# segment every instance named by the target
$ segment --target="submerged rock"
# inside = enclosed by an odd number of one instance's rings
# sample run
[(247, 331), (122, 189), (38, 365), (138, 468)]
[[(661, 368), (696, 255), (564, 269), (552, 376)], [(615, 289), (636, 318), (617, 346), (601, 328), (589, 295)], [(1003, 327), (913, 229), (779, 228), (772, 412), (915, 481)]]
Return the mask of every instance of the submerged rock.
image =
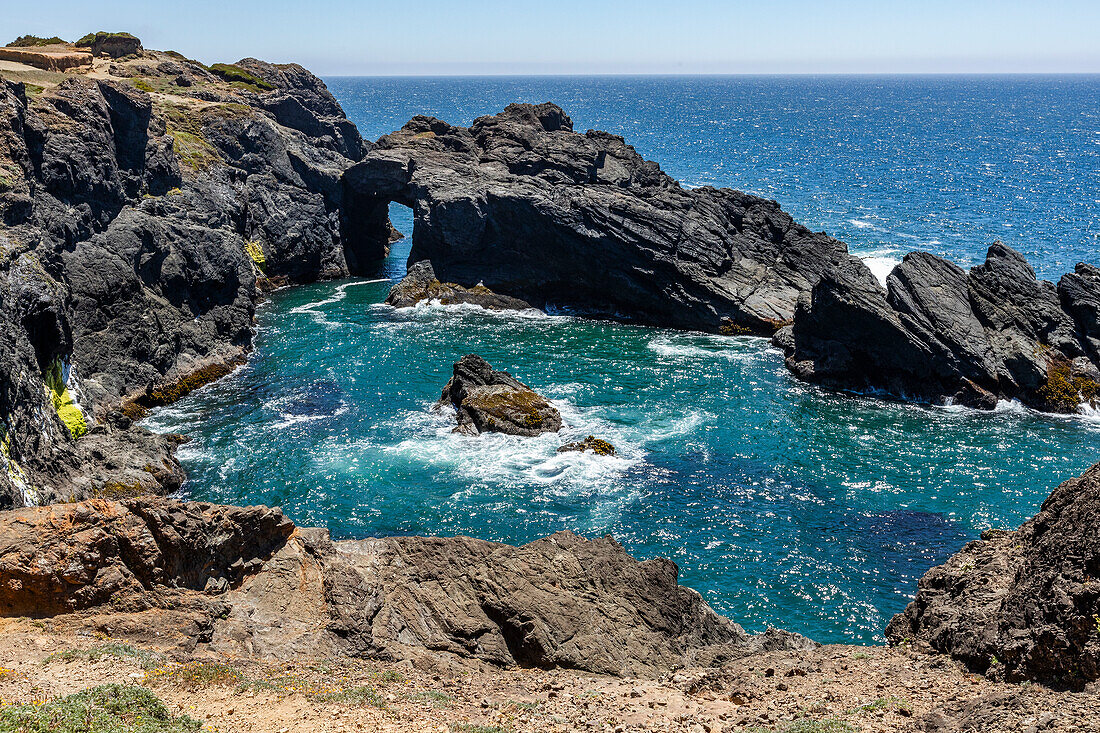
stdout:
[(582, 441), (573, 442), (565, 444), (558, 448), (559, 453), (576, 451), (579, 452), (591, 451), (597, 455), (610, 456), (616, 455), (616, 450), (614, 446), (607, 441), (589, 435)]
[(548, 432), (557, 432), (562, 426), (561, 414), (544, 398), (507, 372), (494, 370), (482, 357), (470, 353), (454, 364), (453, 375), (443, 390), (440, 403), (453, 405), (459, 425), (454, 431), (469, 435), (477, 435), (483, 432), (499, 432), (513, 435), (533, 436)]
[(889, 623), (886, 633), (891, 643), (920, 642), (963, 661), (972, 669), (1014, 681), (1027, 679), (1077, 689), (1100, 677), (1100, 582), (1096, 580), (1100, 566), (1100, 463), (1079, 476), (1058, 486), (1044, 502), (1039, 513), (1015, 531), (990, 530), (920, 579), (915, 600)]
[(381, 241), (388, 202), (395, 201), (413, 208), (415, 223), (410, 265), (427, 259), (440, 280), (469, 288), (480, 282), (495, 293), (516, 297), (540, 307), (552, 302), (585, 313), (672, 327), (717, 331), (724, 327), (769, 335), (792, 318), (796, 300), (848, 254), (844, 243), (800, 226), (774, 202), (730, 189), (684, 188), (617, 136), (595, 130), (579, 134), (562, 108), (549, 104), (511, 104), (500, 114), (479, 118), (467, 129), (434, 118), (415, 117), (399, 131), (381, 138), (363, 161), (347, 171), (343, 182)]
[(799, 378), (837, 389), (886, 392), (895, 396), (992, 409), (999, 399), (1017, 399), (1037, 409), (1054, 412), (1076, 412), (1080, 403), (1095, 400), (1100, 384), (1100, 321), (1100, 270), (1080, 264), (1075, 273), (1064, 276), (1058, 286), (1039, 280), (1022, 256), (1002, 243), (990, 246), (985, 263), (967, 271), (926, 252), (912, 252), (890, 273), (885, 289), (862, 263), (849, 261), (826, 275), (798, 305), (793, 326), (776, 334), (773, 342), (785, 351), (787, 367)]
[(443, 283), (438, 280), (430, 262), (425, 260), (412, 265), (403, 279), (393, 286), (385, 302), (397, 308), (411, 307), (422, 301), (439, 301), (442, 305), (463, 304), (474, 304), (490, 310), (525, 310), (533, 307), (528, 303), (519, 299), (497, 294), (482, 285), (478, 285), (468, 288), (452, 283)]

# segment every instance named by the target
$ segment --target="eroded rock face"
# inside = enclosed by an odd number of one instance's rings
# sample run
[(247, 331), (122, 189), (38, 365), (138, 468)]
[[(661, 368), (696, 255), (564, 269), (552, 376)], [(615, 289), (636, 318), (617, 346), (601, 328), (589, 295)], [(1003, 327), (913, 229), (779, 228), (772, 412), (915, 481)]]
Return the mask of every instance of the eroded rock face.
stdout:
[(239, 585), (246, 575), (257, 572), (274, 551), (284, 544), (294, 525), (278, 510), (265, 507), (238, 508), (151, 498), (116, 501), (96, 500), (0, 513), (0, 615), (42, 617), (83, 610), (115, 601), (145, 598), (150, 606), (158, 589), (220, 590)]
[(507, 372), (494, 370), (481, 356), (469, 354), (455, 363), (452, 377), (444, 388), (440, 403), (455, 407), (458, 426), (455, 431), (473, 436), (485, 432), (499, 432), (514, 435), (533, 436), (548, 432), (557, 432), (562, 426), (561, 414), (544, 398)]
[(107, 622), (116, 633), (149, 634), (140, 612), (149, 608), (186, 608), (201, 614), (190, 633), (222, 652), (286, 658), (306, 653), (421, 660), (427, 657), (473, 659), (499, 666), (560, 667), (612, 674), (643, 674), (691, 664), (713, 664), (766, 649), (807, 649), (816, 645), (802, 637), (774, 630), (755, 637), (709, 608), (698, 593), (677, 584), (678, 567), (666, 558), (638, 562), (611, 538), (588, 540), (566, 531), (517, 547), (463, 537), (443, 538), (406, 537), (332, 542), (324, 530), (295, 528), (278, 509), (231, 507), (148, 498), (116, 502), (94, 501), (0, 512), (0, 615), (45, 617), (80, 611), (92, 615), (137, 613)]
[(985, 263), (966, 272), (950, 262), (921, 251), (909, 254), (890, 274), (884, 289), (862, 263), (848, 262), (828, 274), (799, 304), (793, 326), (776, 334), (775, 343), (786, 351), (788, 368), (799, 378), (837, 389), (883, 391), (897, 396), (941, 403), (948, 401), (991, 410), (999, 399), (1017, 399), (1044, 411), (1075, 412), (1081, 402), (1094, 401), (1100, 381), (1100, 352), (1097, 347), (1100, 271), (1088, 265), (1079, 265), (1076, 272), (1063, 277), (1058, 286), (1039, 280), (1021, 255), (1000, 242), (990, 246)]
[(403, 279), (392, 287), (386, 299), (386, 303), (398, 308), (412, 307), (421, 302), (430, 301), (437, 301), (443, 305), (470, 304), (493, 310), (525, 310), (533, 307), (528, 303), (520, 299), (498, 294), (481, 285), (468, 288), (452, 283), (443, 283), (438, 280), (430, 262), (425, 260), (412, 265)]
[(502, 114), (480, 118), (466, 129), (430, 117), (416, 117), (399, 131), (378, 140), (377, 148), (345, 175), (345, 184), (362, 212), (374, 211), (376, 237), (386, 236), (382, 221), (388, 201), (397, 201), (413, 208), (415, 220), (410, 265), (427, 259), (440, 280), (469, 288), (480, 282), (494, 292), (516, 297), (540, 307), (550, 303), (650, 324), (712, 331), (735, 326), (767, 335), (791, 319), (798, 296), (813, 287), (825, 272), (849, 257), (844, 243), (798, 225), (773, 202), (728, 189), (685, 189), (615, 135), (597, 131), (577, 134), (564, 110), (551, 104), (511, 104)]
[(1100, 677), (1100, 584), (1095, 580), (1100, 574), (1100, 463), (1079, 476), (1058, 486), (1044, 502), (1039, 513), (1014, 532), (991, 530), (921, 578), (915, 600), (887, 626), (890, 642), (917, 641), (961, 660), (973, 669), (1014, 680), (1028, 679), (1076, 689)]
[[(385, 246), (368, 252), (344, 203), (343, 172), (368, 149), (323, 83), (301, 67), (245, 59), (239, 65), (272, 89), (255, 93), (224, 83), (197, 64), (176, 55), (145, 51), (111, 64), (109, 80), (72, 76), (29, 101), (22, 85), (0, 80), (0, 307), (6, 349), (0, 353), (0, 437), (4, 447), (0, 467), (0, 507), (87, 497), (120, 485), (151, 492), (169, 492), (181, 483), (169, 441), (158, 441), (112, 414), (142, 395), (187, 392), (177, 388), (239, 361), (251, 345), (254, 309), (264, 285), (345, 276), (385, 254)], [(204, 84), (151, 96), (134, 84), (170, 85), (183, 72)], [(151, 450), (143, 461), (136, 450), (144, 444)]]

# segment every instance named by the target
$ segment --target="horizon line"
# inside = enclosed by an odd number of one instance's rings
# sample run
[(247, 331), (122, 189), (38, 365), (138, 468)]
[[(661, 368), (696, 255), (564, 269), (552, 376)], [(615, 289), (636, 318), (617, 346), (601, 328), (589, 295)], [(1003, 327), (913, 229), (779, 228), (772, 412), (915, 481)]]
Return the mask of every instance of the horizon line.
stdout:
[(563, 77), (580, 78), (611, 77), (889, 77), (906, 76), (911, 77), (934, 76), (940, 77), (1053, 76), (1100, 76), (1100, 70), (1094, 71), (920, 71), (846, 72), (598, 72), (586, 73), (552, 72), (511, 73), (499, 72), (477, 73), (335, 73), (313, 72), (323, 77), (330, 78), (522, 78), (536, 77), (559, 78)]

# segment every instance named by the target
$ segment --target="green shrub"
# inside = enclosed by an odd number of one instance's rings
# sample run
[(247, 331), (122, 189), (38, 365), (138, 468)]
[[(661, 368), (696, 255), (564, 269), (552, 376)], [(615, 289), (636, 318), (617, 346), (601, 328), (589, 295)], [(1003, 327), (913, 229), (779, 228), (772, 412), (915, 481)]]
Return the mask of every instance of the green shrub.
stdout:
[(173, 717), (158, 698), (144, 688), (111, 684), (98, 687), (39, 705), (32, 704), (8, 706), (0, 709), (0, 733), (192, 733), (200, 730), (202, 723), (187, 716)]
[(79, 659), (86, 659), (90, 661), (97, 661), (107, 657), (122, 659), (133, 659), (146, 669), (154, 669), (162, 658), (159, 654), (124, 643), (111, 642), (87, 649), (69, 649), (51, 654), (46, 658), (45, 663), (57, 660), (64, 661), (71, 661)]
[(321, 703), (336, 703), (360, 706), (368, 705), (381, 708), (385, 706), (385, 702), (376, 690), (367, 686), (360, 686), (338, 691), (318, 694), (313, 696), (314, 701)]
[(227, 82), (236, 82), (265, 91), (274, 90), (274, 86), (242, 68), (236, 65), (220, 63), (215, 63), (209, 67), (209, 70)]
[(147, 81), (143, 79), (134, 79), (132, 83), (134, 87), (142, 91), (147, 93), (151, 93), (155, 91), (154, 87)]
[(66, 41), (58, 37), (45, 38), (32, 35), (23, 35), (8, 44), (8, 47), (35, 47), (62, 44), (66, 44)]
[(115, 38), (124, 38), (137, 40), (135, 36), (127, 32), (112, 32), (98, 31), (100, 32), (87, 34), (76, 41), (74, 45), (80, 47), (91, 47), (97, 40), (101, 42)]

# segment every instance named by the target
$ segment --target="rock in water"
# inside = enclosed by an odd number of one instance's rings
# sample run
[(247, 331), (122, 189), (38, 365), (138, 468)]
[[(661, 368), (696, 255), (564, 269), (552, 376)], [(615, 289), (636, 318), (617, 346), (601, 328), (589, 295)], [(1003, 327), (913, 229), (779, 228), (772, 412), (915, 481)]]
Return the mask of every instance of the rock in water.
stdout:
[(893, 644), (916, 640), (963, 661), (972, 669), (1015, 681), (1025, 679), (1078, 689), (1100, 677), (1100, 516), (1100, 463), (1079, 476), (1058, 486), (1044, 502), (1039, 513), (1015, 531), (990, 530), (920, 579), (916, 598), (887, 626), (887, 636)]
[(438, 280), (430, 262), (425, 260), (417, 263), (410, 267), (406, 275), (400, 282), (393, 286), (385, 302), (397, 308), (411, 307), (420, 302), (437, 300), (444, 305), (461, 304), (465, 303), (477, 305), (490, 310), (524, 310), (533, 307), (528, 303), (519, 299), (497, 294), (482, 285), (478, 285), (468, 288), (452, 283), (443, 283)]
[(885, 289), (861, 262), (849, 261), (826, 275), (798, 305), (793, 326), (777, 333), (773, 341), (787, 352), (786, 364), (797, 377), (835, 389), (883, 391), (894, 396), (992, 409), (999, 399), (1017, 399), (1040, 410), (1075, 413), (1082, 402), (1094, 401), (1100, 388), (1100, 270), (1083, 264), (1056, 285), (1039, 279), (1021, 255), (1001, 243), (990, 246), (985, 263), (967, 272), (945, 260), (924, 252), (909, 253), (888, 277)]
[(477, 435), (483, 432), (498, 432), (515, 435), (533, 436), (548, 432), (557, 432), (562, 426), (561, 414), (544, 398), (506, 372), (494, 370), (482, 357), (470, 353), (455, 363), (452, 377), (444, 388), (440, 403), (454, 405), (459, 426), (454, 431), (469, 435)]
[(582, 452), (590, 450), (597, 455), (610, 456), (616, 455), (616, 450), (614, 446), (607, 441), (589, 435), (582, 441), (573, 442), (565, 444), (558, 448), (557, 452), (561, 453), (575, 451)]
[(571, 119), (556, 104), (512, 104), (501, 114), (479, 118), (467, 129), (430, 117), (415, 117), (399, 131), (381, 138), (364, 160), (347, 171), (343, 182), (358, 211), (375, 223), (363, 225), (382, 241), (388, 235), (384, 222), (389, 201), (412, 207), (415, 223), (409, 265), (428, 259), (440, 280), (469, 288), (480, 282), (494, 292), (516, 297), (540, 307), (552, 303), (589, 313), (678, 328), (770, 334), (791, 319), (797, 298), (848, 255), (844, 243), (796, 224), (775, 202), (728, 189), (685, 189), (618, 137), (602, 131), (573, 132)]

